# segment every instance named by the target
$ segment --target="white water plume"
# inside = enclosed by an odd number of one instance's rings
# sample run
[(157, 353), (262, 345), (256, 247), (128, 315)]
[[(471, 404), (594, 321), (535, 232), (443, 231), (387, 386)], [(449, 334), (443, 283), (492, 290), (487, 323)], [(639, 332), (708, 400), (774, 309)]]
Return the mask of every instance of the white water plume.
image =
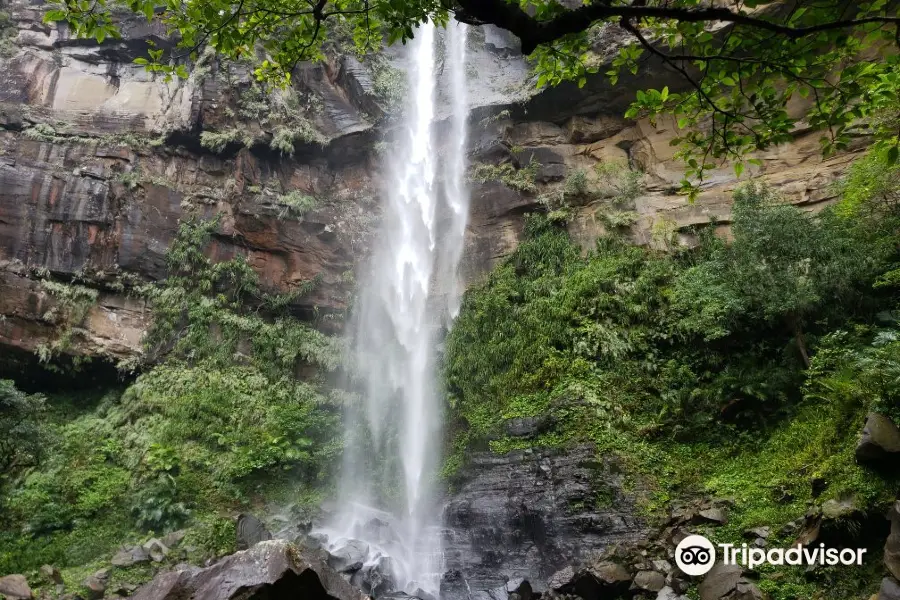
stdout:
[[(442, 410), (435, 370), (437, 334), (457, 312), (459, 303), (458, 267), (463, 248), (468, 207), (465, 173), (467, 105), (466, 82), (466, 25), (451, 23), (442, 37), (431, 23), (420, 26), (408, 48), (408, 91), (403, 124), (389, 151), (385, 166), (387, 186), (383, 192), (384, 214), (368, 272), (364, 277), (355, 316), (352, 361), (356, 371), (363, 407), (351, 407), (346, 415), (345, 450), (339, 506), (334, 521), (321, 531), (329, 535), (329, 548), (336, 552), (347, 540), (363, 540), (369, 549), (362, 572), (371, 565), (390, 566), (398, 588), (413, 594), (417, 587), (436, 595), (442, 566), (439, 510), (434, 488), (442, 442)], [(447, 134), (436, 140), (437, 112), (446, 113), (449, 107)], [(440, 66), (435, 46), (444, 43), (444, 66)], [(447, 107), (439, 102), (439, 83), (446, 97)]]

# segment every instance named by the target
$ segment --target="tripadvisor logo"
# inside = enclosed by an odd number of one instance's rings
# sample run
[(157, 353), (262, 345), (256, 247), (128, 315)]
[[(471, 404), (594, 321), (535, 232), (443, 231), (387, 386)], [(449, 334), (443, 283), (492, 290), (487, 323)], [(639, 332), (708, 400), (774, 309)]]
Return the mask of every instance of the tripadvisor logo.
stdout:
[[(823, 543), (816, 547), (805, 547), (799, 544), (787, 549), (775, 548), (767, 550), (760, 548), (749, 548), (746, 543), (739, 546), (732, 544), (717, 544), (724, 565), (739, 565), (752, 569), (764, 564), (779, 566), (820, 565), (834, 566), (839, 565), (862, 565), (863, 557), (868, 549), (846, 549), (826, 548)], [(675, 549), (675, 560), (678, 568), (687, 575), (694, 576), (704, 575), (711, 570), (717, 559), (716, 546), (704, 536), (692, 535), (682, 540)]]

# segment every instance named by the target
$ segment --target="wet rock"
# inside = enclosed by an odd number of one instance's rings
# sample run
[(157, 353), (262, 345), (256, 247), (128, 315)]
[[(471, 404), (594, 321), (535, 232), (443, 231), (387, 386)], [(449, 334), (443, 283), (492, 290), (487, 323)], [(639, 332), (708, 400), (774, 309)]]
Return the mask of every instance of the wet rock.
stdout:
[[(507, 578), (523, 578), (530, 582), (533, 593), (547, 592), (548, 577), (567, 565), (596, 564), (593, 552), (618, 544), (635, 541), (646, 533), (645, 525), (637, 518), (631, 497), (621, 492), (622, 474), (614, 458), (597, 459), (591, 446), (581, 446), (563, 452), (547, 449), (516, 451), (503, 455), (481, 453), (473, 455), (461, 475), (463, 482), (445, 506), (446, 527), (444, 547), (447, 571), (441, 581), (442, 600), (469, 599), (474, 591), (494, 589), (507, 584)], [(594, 567), (578, 573), (576, 589), (600, 589), (602, 577)], [(610, 581), (626, 580), (626, 590), (633, 576), (613, 563), (606, 567), (619, 573)], [(614, 502), (596, 505), (598, 481), (602, 483), (605, 493), (613, 497)]]
[(245, 550), (250, 548), (260, 542), (269, 540), (273, 537), (261, 521), (251, 514), (239, 514), (236, 525), (237, 547), (240, 550)]
[(532, 595), (532, 587), (528, 581), (522, 578), (518, 578), (507, 581), (506, 590), (512, 600), (514, 593), (517, 600), (530, 600)]
[(11, 600), (22, 600), (32, 598), (32, 592), (25, 577), (19, 574), (12, 574), (0, 578), (0, 595), (5, 596)]
[(545, 415), (531, 417), (520, 417), (508, 419), (504, 424), (508, 436), (515, 437), (532, 437), (540, 434), (550, 429), (553, 425), (553, 421), (552, 417)]
[(375, 598), (379, 598), (397, 589), (397, 582), (395, 576), (397, 570), (393, 558), (381, 556), (374, 564), (365, 566), (354, 573), (351, 579), (351, 583), (370, 595)]
[(218, 600), (262, 600), (274, 598), (302, 598), (306, 600), (367, 600), (364, 594), (344, 580), (342, 576), (325, 563), (307, 555), (286, 541), (272, 540), (259, 542), (250, 549), (233, 554), (208, 567), (201, 569), (187, 568), (158, 574), (151, 582), (141, 587), (134, 595), (135, 600), (182, 600), (186, 598)]
[(900, 584), (897, 580), (888, 577), (883, 579), (881, 587), (877, 596), (877, 600), (900, 600)]
[(50, 565), (44, 565), (40, 567), (40, 573), (43, 578), (50, 582), (57, 584), (62, 584), (63, 580), (59, 569), (54, 566)]
[(141, 546), (135, 546), (123, 549), (116, 553), (111, 560), (111, 564), (118, 567), (129, 567), (137, 564), (151, 562), (151, 557), (148, 551)]
[(369, 545), (360, 540), (349, 540), (349, 541), (331, 553), (327, 563), (333, 568), (340, 572), (353, 572), (359, 570), (367, 559), (369, 552)]
[(886, 542), (884, 552), (884, 561), (885, 565), (891, 574), (900, 581), (900, 500), (893, 507), (887, 516), (891, 522), (891, 526), (890, 533)]
[(574, 569), (570, 566), (558, 571), (551, 576), (548, 580), (547, 587), (553, 591), (560, 592), (570, 588), (574, 585), (575, 577)]
[(883, 461), (887, 459), (900, 457), (900, 429), (886, 416), (876, 413), (869, 413), (859, 443), (856, 449), (856, 459), (862, 463), (870, 463)]
[(698, 590), (701, 600), (719, 600), (731, 592), (736, 589), (737, 585), (741, 578), (742, 574), (742, 568), (737, 565), (726, 565), (722, 562), (718, 562), (712, 568), (701, 583)]
[(660, 591), (665, 585), (665, 576), (661, 573), (654, 571), (645, 570), (637, 573), (633, 582), (634, 588), (647, 591), (656, 592)]

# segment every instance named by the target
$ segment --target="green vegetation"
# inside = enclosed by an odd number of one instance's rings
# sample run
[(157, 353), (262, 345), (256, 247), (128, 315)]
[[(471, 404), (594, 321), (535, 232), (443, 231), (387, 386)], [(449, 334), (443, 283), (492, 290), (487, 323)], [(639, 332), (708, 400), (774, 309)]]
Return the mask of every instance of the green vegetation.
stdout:
[(533, 193), (537, 191), (536, 177), (540, 164), (533, 158), (526, 166), (518, 168), (510, 163), (504, 163), (497, 165), (482, 163), (475, 163), (470, 167), (469, 180), (483, 183), (489, 181), (500, 181), (505, 185), (518, 191), (526, 193)]
[(42, 344), (37, 347), (36, 352), (42, 363), (49, 364), (53, 359), (71, 348), (88, 313), (95, 304), (98, 297), (98, 290), (78, 285), (61, 283), (46, 279), (41, 284), (43, 289), (47, 291), (55, 300), (55, 305), (42, 316), (42, 320), (57, 327), (59, 332), (54, 340), (48, 344)]
[[(449, 391), (453, 438), (444, 474), (452, 480), (473, 448), (497, 451), (592, 442), (601, 456), (617, 455), (649, 518), (659, 518), (671, 501), (702, 495), (733, 498), (736, 502), (728, 526), (708, 530), (713, 539), (740, 543), (745, 529), (766, 525), (776, 531), (827, 500), (853, 497), (862, 514), (878, 515), (894, 500), (900, 482), (857, 465), (854, 451), (867, 411), (900, 415), (900, 332), (895, 311), (900, 300), (896, 271), (899, 214), (890, 189), (894, 168), (883, 154), (874, 153), (854, 165), (846, 181), (868, 178), (873, 193), (866, 198), (848, 185), (844, 202), (815, 216), (783, 203), (770, 190), (751, 183), (736, 191), (731, 239), (728, 243), (705, 230), (699, 248), (665, 253), (630, 246), (614, 235), (599, 239), (595, 250), (586, 256), (547, 215), (531, 215), (526, 222), (526, 240), (491, 275), (485, 286), (467, 292), (461, 314), (447, 341), (445, 376)], [(869, 598), (876, 573), (855, 573), (853, 577), (826, 570), (809, 577), (800, 572), (766, 573), (761, 585), (777, 599)], [(553, 425), (534, 437), (505, 436), (505, 421), (517, 417), (541, 417)]]
[(18, 32), (18, 30), (9, 13), (5, 11), (0, 11), (0, 58), (6, 58), (14, 55), (17, 49), (15, 42), (15, 38)]
[(407, 93), (406, 74), (402, 70), (392, 66), (384, 56), (377, 54), (370, 57), (368, 65), (372, 75), (373, 89), (377, 98), (388, 112), (396, 111), (400, 106)]
[[(45, 563), (57, 565), (76, 588), (87, 573), (106, 565), (118, 547), (186, 526), (190, 560), (199, 562), (234, 550), (234, 515), (252, 503), (279, 498), (316, 502), (340, 445), (335, 435), (340, 414), (334, 402), (321, 391), (321, 379), (338, 365), (341, 352), (336, 342), (286, 314), (291, 300), (312, 290), (315, 280), (287, 295), (262, 290), (256, 275), (243, 257), (214, 263), (206, 255), (219, 221), (184, 221), (168, 253), (168, 278), (139, 290), (152, 306), (153, 325), (147, 336), (144, 372), (128, 387), (81, 394), (28, 395), (16, 390), (9, 382), (0, 382), (2, 459), (14, 467), (5, 471), (0, 496), (0, 572), (32, 572)], [(60, 301), (71, 299), (73, 316), (83, 296), (77, 287), (50, 284), (50, 290)], [(115, 571), (115, 576), (140, 581), (152, 576), (152, 568)], [(297, 372), (311, 365), (320, 375), (298, 379)], [(133, 370), (141, 365), (129, 360), (122, 370)], [(13, 445), (4, 442), (8, 432)]]
[(279, 218), (284, 218), (289, 215), (298, 218), (319, 207), (321, 203), (319, 199), (313, 196), (295, 190), (290, 193), (278, 196), (277, 200), (279, 205), (285, 207), (279, 214)]

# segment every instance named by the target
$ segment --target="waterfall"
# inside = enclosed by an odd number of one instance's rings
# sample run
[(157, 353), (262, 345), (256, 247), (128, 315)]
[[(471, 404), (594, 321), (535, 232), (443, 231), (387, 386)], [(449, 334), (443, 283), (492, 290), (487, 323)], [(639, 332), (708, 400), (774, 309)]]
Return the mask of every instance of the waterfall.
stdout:
[[(330, 525), (322, 530), (329, 538), (329, 549), (336, 552), (353, 540), (361, 540), (367, 549), (364, 566), (355, 577), (373, 568), (392, 572), (394, 588), (414, 593), (417, 588), (436, 595), (442, 566), (440, 515), (434, 490), (442, 443), (441, 396), (437, 389), (435, 356), (438, 332), (455, 316), (459, 305), (458, 265), (462, 253), (468, 209), (465, 170), (467, 106), (466, 83), (466, 25), (452, 23), (441, 37), (433, 24), (427, 23), (420, 27), (409, 45), (408, 92), (403, 124), (389, 149), (384, 167), (388, 186), (383, 192), (384, 213), (373, 254), (362, 284), (354, 316), (351, 362), (362, 403), (348, 407), (345, 417), (345, 450), (338, 508)], [(438, 43), (444, 43), (443, 66), (435, 48)], [(447, 135), (436, 136), (437, 120)]]

